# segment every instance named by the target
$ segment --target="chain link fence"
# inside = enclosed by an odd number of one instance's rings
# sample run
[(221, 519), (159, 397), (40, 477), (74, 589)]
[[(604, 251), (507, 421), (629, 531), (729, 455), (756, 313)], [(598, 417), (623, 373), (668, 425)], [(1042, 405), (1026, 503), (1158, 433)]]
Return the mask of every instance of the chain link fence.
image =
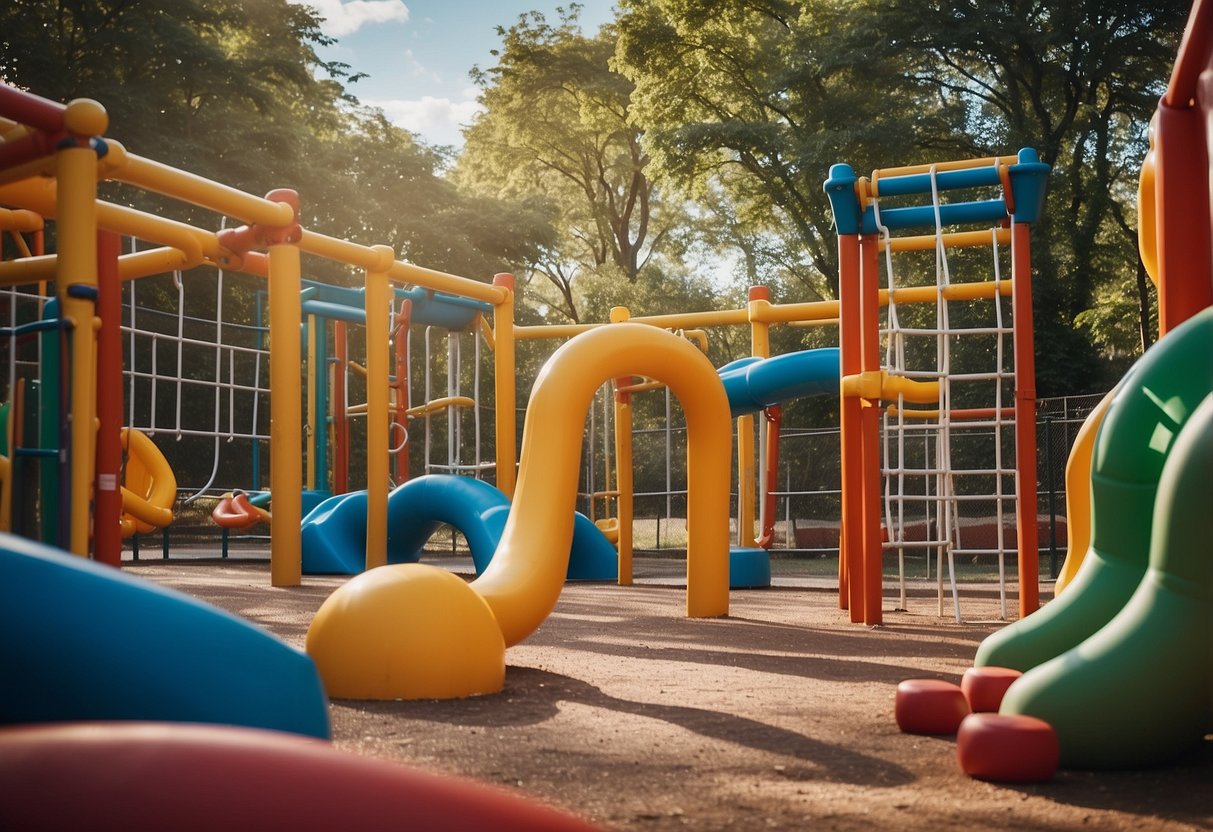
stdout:
[[(774, 549), (799, 557), (837, 557), (840, 505), (840, 441), (837, 427), (785, 426), (782, 431), (779, 470), (777, 478)], [(638, 553), (674, 552), (686, 547), (685, 427), (676, 407), (667, 426), (634, 430), (635, 544)], [(1103, 393), (1038, 400), (1037, 409), (1039, 546), (1042, 577), (1055, 577), (1066, 555), (1066, 503), (1065, 466), (1075, 438), (1087, 416), (1103, 398)], [(586, 472), (597, 466), (597, 481), (601, 483), (601, 440), (595, 445), (587, 444), (584, 463)], [(1007, 545), (1014, 548), (1014, 522), (1009, 519)], [(732, 495), (734, 534), (737, 511), (737, 494)], [(589, 512), (588, 494), (583, 492), (581, 510)], [(965, 507), (966, 514), (980, 511), (984, 504)], [(1007, 458), (1013, 458), (1013, 449), (1007, 448)], [(600, 504), (596, 509), (598, 516), (604, 514)], [(1013, 493), (1013, 482), (1006, 487)]]

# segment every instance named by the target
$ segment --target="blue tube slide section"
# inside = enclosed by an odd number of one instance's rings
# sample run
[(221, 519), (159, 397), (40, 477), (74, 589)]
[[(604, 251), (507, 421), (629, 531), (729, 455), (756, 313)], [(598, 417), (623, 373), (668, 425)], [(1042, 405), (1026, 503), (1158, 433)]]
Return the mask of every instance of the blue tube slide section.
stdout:
[(328, 703), (312, 659), (249, 622), (183, 594), (51, 547), (0, 533), (0, 648), (0, 724), (99, 720), (126, 720), (211, 723), (286, 731), (325, 739), (329, 738)]
[[(448, 524), (462, 532), (468, 544), (477, 575), (484, 571), (498, 546), (509, 509), (509, 499), (492, 485), (472, 478), (446, 475), (428, 475), (408, 481), (391, 492), (388, 499), (388, 559), (390, 563), (417, 562), (425, 544), (441, 525)], [(356, 574), (365, 570), (366, 491), (358, 491), (333, 497), (320, 504), (304, 518), (302, 528), (302, 568), (306, 574)], [(602, 533), (584, 514), (576, 513), (567, 576), (571, 580), (616, 580), (618, 572), (617, 553)]]
[(823, 348), (789, 353), (767, 359), (752, 357), (732, 362), (720, 368), (719, 373), (727, 394), (732, 417), (759, 412), (765, 408), (798, 398), (821, 395), (838, 395), (840, 380), (839, 348)]

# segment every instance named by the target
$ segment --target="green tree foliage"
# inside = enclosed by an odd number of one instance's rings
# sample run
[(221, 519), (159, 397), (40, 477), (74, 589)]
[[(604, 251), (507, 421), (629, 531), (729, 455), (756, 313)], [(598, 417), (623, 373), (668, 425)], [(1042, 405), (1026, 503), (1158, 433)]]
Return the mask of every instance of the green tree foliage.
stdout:
[[(448, 160), (387, 120), (381, 112), (360, 107), (346, 86), (359, 80), (344, 64), (321, 61), (315, 50), (332, 42), (320, 30), (321, 19), (308, 7), (280, 0), (89, 0), (15, 0), (0, 7), (0, 78), (56, 101), (88, 96), (103, 102), (110, 114), (110, 134), (133, 152), (257, 194), (285, 186), (300, 191), (305, 225), (325, 233), (394, 246), (399, 255), (438, 269), (459, 271), (484, 280), (527, 260), (546, 229), (543, 218), (495, 200), (463, 197), (440, 173)], [(219, 218), (112, 187), (106, 194), (216, 228)], [(309, 267), (325, 273), (326, 265), (312, 262)]]
[[(462, 195), (444, 175), (449, 158), (419, 142), (376, 110), (362, 107), (347, 88), (359, 79), (346, 66), (321, 60), (316, 51), (329, 44), (314, 10), (283, 0), (13, 0), (0, 4), (0, 79), (58, 102), (86, 96), (103, 102), (110, 115), (109, 136), (137, 154), (257, 194), (284, 186), (299, 191), (306, 228), (366, 244), (387, 243), (402, 257), (426, 266), (488, 281), (495, 273), (521, 268), (552, 235), (547, 217), (520, 205), (489, 197)], [(181, 203), (106, 182), (102, 197), (215, 229), (233, 222)], [(213, 269), (198, 269), (186, 277), (186, 315), (209, 319), (215, 315), (217, 276)], [(252, 323), (259, 279), (225, 276), (224, 319)], [(178, 294), (171, 277), (139, 281), (139, 303), (176, 311)], [(361, 274), (309, 257), (304, 275), (360, 284)], [(209, 447), (181, 462), (182, 482), (205, 482), (210, 464)], [(183, 404), (186, 412), (210, 413), (211, 393), (187, 387)], [(206, 362), (184, 367), (185, 375), (212, 375)], [(146, 345), (136, 358), (144, 369), (151, 365)], [(190, 337), (210, 339), (214, 330), (205, 326)], [(139, 325), (155, 325), (159, 318), (146, 312)], [(174, 404), (164, 395), (159, 406)]]
[[(1190, 5), (1184, 0), (1078, 0), (1062, 3), (1033, 0), (932, 0), (881, 0), (871, 16), (859, 15), (851, 43), (866, 45), (871, 59), (897, 62), (914, 82), (935, 86), (943, 100), (964, 108), (965, 118), (957, 127), (973, 137), (974, 148), (983, 152), (1031, 146), (1054, 168), (1049, 199), (1033, 255), (1038, 275), (1034, 288), (1038, 340), (1047, 348), (1038, 369), (1038, 389), (1044, 396), (1108, 382), (1096, 373), (1094, 344), (1123, 348), (1150, 313), (1150, 295), (1139, 275), (1135, 232), (1127, 217), (1133, 217), (1137, 175), (1146, 150), (1146, 126), (1166, 83)], [(1089, 325), (1107, 316), (1082, 314), (1094, 306), (1106, 310), (1115, 297), (1120, 334), (1113, 336)], [(1138, 348), (1150, 344), (1143, 329)]]
[(634, 284), (661, 248), (669, 248), (675, 209), (666, 206), (655, 190), (647, 172), (648, 161), (631, 115), (631, 83), (610, 68), (616, 33), (608, 27), (591, 38), (582, 34), (577, 22), (578, 7), (572, 5), (553, 26), (538, 12), (524, 14), (511, 28), (498, 30), (503, 42), (496, 66), (473, 74), (483, 90), (481, 101), (486, 109), (466, 133), (467, 144), (458, 164), (458, 182), (473, 192), (519, 200), (550, 216), (557, 233), (532, 265), (556, 293), (552, 305), (574, 322), (584, 314), (574, 283), (582, 274), (595, 273)]
[(1022, 146), (1036, 147), (1054, 168), (1049, 203), (1036, 249), (1038, 338), (1044, 346), (1038, 389), (1047, 395), (1100, 383), (1088, 334), (1076, 329), (1077, 316), (1092, 305), (1098, 287), (1110, 281), (1134, 285), (1134, 245), (1123, 219), (1132, 216), (1132, 183), (1144, 152), (1144, 127), (1162, 89), (1183, 28), (1185, 4), (1174, 0), (1137, 3), (1089, 0), (1072, 3), (952, 0), (757, 0), (723, 4), (707, 0), (622, 0), (616, 67), (634, 83), (633, 108), (656, 179), (680, 184), (713, 209), (719, 246), (738, 252), (747, 271), (762, 270), (798, 279), (811, 296), (836, 296), (836, 267), (830, 218), (820, 187), (831, 162), (846, 161), (858, 169), (1013, 151)]
[(711, 208), (718, 248), (739, 252), (749, 278), (792, 280), (805, 300), (837, 297), (837, 266), (831, 214), (821, 186), (830, 163), (846, 160), (860, 167), (901, 155), (898, 150), (916, 135), (941, 133), (956, 115), (943, 107), (923, 104), (928, 89), (900, 82), (894, 67), (851, 59), (838, 53), (836, 32), (849, 24), (848, 4), (778, 0), (722, 4), (706, 0), (623, 0), (616, 65), (636, 86), (633, 102), (636, 122), (645, 128), (644, 146), (653, 157), (654, 175), (675, 184)]

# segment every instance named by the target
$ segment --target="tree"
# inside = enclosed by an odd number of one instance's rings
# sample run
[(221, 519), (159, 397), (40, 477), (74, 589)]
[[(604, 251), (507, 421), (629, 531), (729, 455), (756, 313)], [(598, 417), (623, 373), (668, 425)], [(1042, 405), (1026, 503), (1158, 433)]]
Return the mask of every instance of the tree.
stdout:
[[(543, 241), (546, 227), (534, 212), (495, 200), (462, 197), (441, 174), (447, 159), (386, 119), (380, 111), (361, 107), (345, 86), (359, 80), (343, 64), (320, 61), (315, 50), (332, 42), (320, 32), (320, 18), (308, 7), (281, 0), (246, 3), (229, 0), (138, 0), (81, 3), (17, 0), (0, 8), (0, 78), (57, 101), (84, 96), (100, 99), (110, 113), (110, 134), (136, 153), (256, 194), (287, 186), (300, 192), (304, 225), (332, 235), (393, 246), (400, 255), (434, 268), (490, 279), (492, 273), (516, 267), (534, 256), (532, 241)], [(106, 185), (105, 196), (209, 227), (218, 227), (218, 217), (146, 193)], [(351, 279), (340, 270), (316, 261), (310, 268), (333, 279)]]
[[(56, 101), (88, 96), (104, 103), (110, 115), (109, 137), (123, 143), (129, 151), (258, 195), (278, 186), (299, 191), (305, 227), (367, 244), (387, 243), (400, 255), (423, 265), (485, 280), (532, 260), (548, 232), (545, 218), (524, 207), (489, 198), (464, 196), (441, 174), (447, 159), (388, 121), (381, 112), (361, 107), (345, 86), (357, 80), (343, 65), (321, 62), (315, 50), (327, 43), (314, 10), (283, 0), (75, 0), (13, 0), (0, 6), (0, 79)], [(102, 197), (216, 230), (224, 220), (208, 211), (113, 183), (102, 183)], [(257, 281), (226, 278), (223, 318), (253, 323)], [(216, 276), (210, 268), (189, 275), (192, 317), (214, 315)], [(175, 309), (177, 293), (168, 279), (151, 278), (140, 283), (139, 305)], [(362, 275), (311, 257), (305, 262), (306, 276), (360, 284)], [(205, 481), (206, 473), (190, 468), (179, 472), (184, 481)], [(200, 404), (187, 401), (184, 409), (210, 410), (209, 398)]]
[(914, 81), (936, 87), (944, 99), (964, 108), (967, 127), (993, 147), (1033, 146), (1053, 168), (1048, 206), (1034, 258), (1040, 278), (1034, 287), (1037, 328), (1049, 350), (1038, 370), (1038, 388), (1043, 394), (1058, 393), (1100, 380), (1090, 340), (1074, 325), (1093, 304), (1107, 309), (1112, 287), (1133, 286), (1138, 312), (1121, 315), (1119, 335), (1096, 334), (1103, 343), (1123, 345), (1141, 320), (1150, 319), (1149, 293), (1139, 273), (1135, 236), (1125, 218), (1134, 216), (1135, 182), (1146, 150), (1146, 126), (1165, 85), (1183, 30), (1189, 4), (1183, 0), (1079, 0), (1063, 4), (1026, 0), (1000, 0), (977, 3), (964, 0), (886, 0), (869, 16), (860, 15), (851, 43), (868, 45), (872, 59), (903, 62)]
[(466, 147), (458, 162), (457, 179), (463, 187), (473, 192), (528, 202), (551, 218), (557, 234), (532, 266), (555, 288), (562, 312), (574, 322), (582, 318), (574, 283), (584, 272), (602, 271), (634, 284), (654, 256), (670, 241), (670, 211), (657, 196), (647, 172), (648, 160), (630, 116), (631, 83), (610, 68), (615, 33), (608, 28), (591, 38), (580, 34), (575, 4), (553, 26), (538, 12), (522, 15), (510, 29), (498, 28), (503, 43), (496, 66), (474, 73), (485, 109), (466, 133)]
[(896, 0), (758, 0), (723, 5), (706, 0), (623, 0), (617, 67), (634, 82), (633, 110), (659, 181), (674, 180), (701, 197), (712, 190), (729, 198), (732, 236), (720, 236), (750, 263), (754, 253), (780, 251), (762, 241), (777, 240), (787, 244), (777, 260), (812, 294), (828, 297), (837, 293), (832, 229), (820, 186), (831, 163), (844, 160), (857, 168), (999, 154), (1031, 145), (1055, 168), (1042, 238), (1037, 244), (1037, 324), (1047, 348), (1038, 371), (1042, 393), (1098, 382), (1094, 351), (1074, 323), (1107, 273), (1096, 264), (1120, 263), (1130, 276), (1135, 255), (1125, 234), (1112, 233), (1116, 211), (1131, 216), (1131, 182), (1144, 150), (1144, 130), (1183, 29), (1183, 10), (1178, 0), (1160, 0), (1147, 4), (1094, 0), (1065, 4), (1010, 0), (992, 2)]
[[(740, 253), (749, 270), (761, 263), (763, 270), (794, 279), (810, 299), (837, 297), (837, 270), (832, 217), (821, 186), (832, 163), (846, 160), (861, 167), (882, 156), (894, 142), (943, 131), (949, 113), (920, 103), (926, 92), (911, 84), (895, 83), (895, 67), (846, 59), (835, 52), (835, 30), (847, 24), (848, 12), (829, 3), (782, 0), (721, 4), (705, 0), (623, 1), (616, 65), (634, 84), (633, 109), (635, 122), (645, 130), (644, 146), (652, 156), (654, 176), (674, 184), (698, 200), (719, 206), (713, 214), (727, 217), (717, 242)], [(871, 96), (870, 89), (882, 89), (882, 97)], [(722, 198), (731, 205), (722, 215)]]

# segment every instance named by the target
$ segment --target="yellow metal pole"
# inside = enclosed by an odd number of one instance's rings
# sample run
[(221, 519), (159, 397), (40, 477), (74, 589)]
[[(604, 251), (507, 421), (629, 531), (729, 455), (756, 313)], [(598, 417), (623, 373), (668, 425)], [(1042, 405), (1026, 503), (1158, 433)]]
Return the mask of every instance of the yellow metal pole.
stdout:
[(316, 338), (315, 331), (317, 320), (315, 315), (308, 315), (307, 323), (306, 394), (307, 398), (304, 437), (306, 452), (306, 489), (315, 490), (316, 472), (315, 448), (314, 444), (317, 416), (316, 410), (317, 398)]
[(514, 314), (514, 278), (512, 274), (500, 273), (494, 276), (494, 285), (507, 290), (505, 298), (494, 307), (495, 375), (496, 485), (508, 497), (513, 497), (516, 480), (516, 412)]
[(68, 549), (83, 558), (89, 556), (90, 504), (94, 467), (96, 395), (95, 382), (97, 267), (96, 234), (96, 185), (97, 153), (83, 138), (104, 133), (108, 121), (104, 109), (90, 100), (77, 100), (69, 104), (65, 116), (65, 126), (80, 142), (59, 150), (56, 157), (58, 196), (56, 281), (62, 319), (71, 325), (70, 341), (71, 349), (69, 432), (69, 524)]
[[(755, 419), (751, 414), (738, 418), (739, 486), (739, 528), (738, 541), (740, 546), (750, 548), (757, 546), (755, 532), (755, 507), (765, 505), (765, 471), (755, 471), (755, 457), (753, 436)], [(764, 313), (770, 308), (770, 290), (764, 286), (752, 286), (748, 294), (748, 310), (750, 322), (751, 355), (765, 359), (770, 357), (770, 325)], [(771, 441), (766, 435), (765, 418), (759, 433), (760, 442)]]
[(736, 538), (737, 544), (742, 547), (751, 548), (755, 546), (754, 524), (755, 518), (755, 485), (754, 418), (751, 413), (737, 417), (738, 489), (738, 525)]
[(368, 268), (365, 277), (365, 318), (367, 353), (367, 492), (366, 569), (387, 564), (387, 507), (389, 472), (389, 392), (388, 387), (389, 365), (389, 316), (392, 300), (392, 293), (388, 272), (394, 262), (394, 252), (389, 246), (374, 246), (379, 259), (374, 268)]
[(269, 246), (268, 275), (270, 358), (271, 459), (270, 472), (273, 513), (271, 541), (271, 585), (277, 587), (298, 586), (301, 582), (302, 467), (299, 460), (302, 453), (300, 383), (301, 269), (299, 248), (289, 242)]
[(629, 587), (633, 582), (633, 570), (632, 566), (634, 498), (631, 394), (618, 389), (619, 382), (631, 381), (629, 376), (616, 380), (615, 411), (616, 476), (618, 533), (617, 538), (618, 562), (618, 584)]

